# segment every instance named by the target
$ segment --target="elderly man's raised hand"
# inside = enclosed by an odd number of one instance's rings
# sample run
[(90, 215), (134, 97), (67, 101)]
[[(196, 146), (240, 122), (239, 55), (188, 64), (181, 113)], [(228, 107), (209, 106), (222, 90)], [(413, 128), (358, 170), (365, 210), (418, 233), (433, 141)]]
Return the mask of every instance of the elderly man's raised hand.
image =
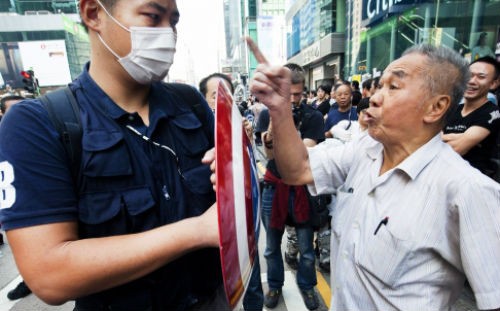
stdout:
[(290, 110), (290, 94), (291, 74), (288, 68), (278, 65), (279, 66), (269, 64), (264, 56), (252, 39), (247, 37), (246, 39), (249, 49), (251, 50), (259, 64), (256, 69), (252, 80), (250, 83), (250, 92), (254, 95), (271, 110), (281, 110), (283, 111)]

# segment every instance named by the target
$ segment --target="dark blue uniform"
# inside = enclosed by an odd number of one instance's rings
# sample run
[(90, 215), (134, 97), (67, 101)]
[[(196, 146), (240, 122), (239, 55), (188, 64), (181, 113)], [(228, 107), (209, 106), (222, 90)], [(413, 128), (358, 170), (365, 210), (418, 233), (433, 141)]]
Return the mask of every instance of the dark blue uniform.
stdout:
[[(209, 177), (211, 172), (208, 166), (201, 163), (201, 158), (207, 150), (213, 147), (213, 116), (207, 104), (205, 126), (178, 95), (169, 92), (159, 83), (152, 84), (149, 99), (149, 127), (144, 124), (138, 114), (127, 113), (112, 101), (88, 75), (88, 64), (83, 73), (70, 85), (79, 105), (83, 127), (81, 165), (75, 182), (65, 151), (42, 103), (37, 100), (24, 101), (13, 107), (0, 126), (0, 166), (4, 196), (0, 204), (0, 221), (6, 230), (30, 226), (77, 220), (81, 239), (141, 232), (189, 217), (199, 215), (216, 201)], [(128, 284), (76, 300), (77, 308), (92, 310), (108, 309), (117, 310), (182, 310), (195, 302), (211, 296), (222, 281), (218, 249), (205, 249), (188, 254), (142, 278)], [(176, 155), (145, 140), (125, 126), (132, 127), (155, 142), (171, 148)], [(205, 101), (199, 93), (199, 101)]]

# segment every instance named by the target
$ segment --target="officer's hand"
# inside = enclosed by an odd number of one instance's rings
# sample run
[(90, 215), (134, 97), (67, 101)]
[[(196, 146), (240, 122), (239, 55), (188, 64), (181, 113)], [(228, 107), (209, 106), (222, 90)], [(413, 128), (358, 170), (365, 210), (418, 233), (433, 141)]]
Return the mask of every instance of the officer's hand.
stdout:
[(199, 216), (201, 222), (200, 226), (200, 230), (204, 230), (201, 233), (202, 238), (205, 239), (208, 247), (219, 247), (219, 237), (217, 203), (214, 203), (206, 212)]
[(216, 189), (216, 178), (215, 171), (216, 167), (215, 162), (215, 148), (213, 148), (208, 151), (207, 151), (202, 159), (202, 163), (208, 165), (210, 165), (210, 168), (212, 172), (212, 174), (210, 178), (211, 183), (212, 182), (214, 192)]

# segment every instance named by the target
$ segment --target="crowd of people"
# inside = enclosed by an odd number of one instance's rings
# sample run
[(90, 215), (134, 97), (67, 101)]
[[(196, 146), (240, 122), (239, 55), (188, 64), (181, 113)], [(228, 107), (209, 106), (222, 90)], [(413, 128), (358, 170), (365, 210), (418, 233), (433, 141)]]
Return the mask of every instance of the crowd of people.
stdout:
[[(270, 65), (252, 40), (246, 40), (259, 64), (250, 83), (251, 96), (239, 105), (248, 135), (265, 153), (267, 164), (261, 190), (268, 288), (264, 294), (258, 257), (242, 304), (245, 310), (273, 309), (279, 304), (284, 282), (284, 263), (296, 271), (296, 281), (308, 310), (318, 309), (316, 266), (331, 272), (332, 310), (447, 309), (456, 301), (467, 278), (480, 309), (500, 309), (500, 265), (500, 186), (498, 182), (498, 154), (500, 65), (493, 57), (479, 57), (470, 64), (450, 48), (416, 45), (390, 64), (379, 77), (362, 81), (336, 81), (335, 85), (319, 84), (316, 90), (305, 90), (305, 70), (297, 64)], [(235, 90), (230, 78), (218, 72), (203, 78), (197, 90), (169, 86), (162, 82), (173, 61), (179, 12), (174, 0), (160, 2), (111, 0), (80, 0), (79, 11), (90, 38), (91, 58), (80, 76), (68, 86), (77, 108), (77, 136), (68, 138), (55, 125), (45, 102), (41, 99), (17, 100), (14, 106), (3, 97), (0, 107), (5, 114), (0, 123), (0, 169), (2, 173), (0, 220), (27, 288), (22, 294), (8, 298), (16, 299), (32, 291), (48, 304), (60, 304), (74, 299), (76, 311), (105, 310), (230, 310), (223, 288), (215, 196), (211, 180), (214, 142), (213, 134), (216, 87), (221, 80), (232, 94)], [(66, 149), (68, 139), (79, 152), (75, 159)], [(285, 232), (287, 239), (286, 250), (280, 249)]]
[[(484, 173), (472, 166), (447, 143), (443, 129), (460, 108), (464, 117), (468, 116), (459, 105), (462, 97), (467, 101), (480, 103), (488, 109), (486, 135), (498, 136), (498, 106), (491, 109), (486, 93), (497, 86), (499, 75), (498, 64), (480, 58), (469, 66), (460, 55), (448, 48), (423, 45), (412, 47), (386, 68), (369, 100), (369, 107), (360, 111), (367, 128), (346, 144), (321, 143), (309, 149), (301, 143), (302, 138), (296, 130), (293, 114), (287, 104), (293, 85), (289, 82), (294, 73), (284, 67), (270, 65), (254, 44), (250, 42), (250, 47), (260, 64), (256, 70), (251, 90), (268, 108), (272, 123), (272, 139), (273, 155), (283, 183), (291, 186), (306, 185), (312, 195), (336, 193), (336, 202), (332, 211), (331, 268), (332, 310), (449, 309), (459, 296), (466, 277), (475, 295), (479, 309), (500, 309), (500, 293), (496, 285), (500, 279), (500, 266), (496, 263), (500, 253), (500, 185)], [(468, 128), (485, 127), (481, 122), (470, 124)], [(477, 64), (488, 64), (488, 69), (483, 68), (476, 73)], [(465, 138), (468, 130), (461, 126)]]
[[(317, 92), (304, 90), (305, 72), (299, 65), (290, 63), (283, 66), (291, 72), (289, 90), (290, 102), (294, 131), (288, 128), (287, 133), (298, 133), (311, 158), (313, 149), (325, 149), (323, 157), (318, 157), (318, 170), (327, 170), (325, 155), (336, 152), (329, 149), (361, 140), (369, 140), (365, 136), (381, 135), (379, 139), (390, 139), (382, 149), (388, 151), (387, 158), (394, 162), (379, 170), (381, 176), (389, 174), (408, 158), (420, 158), (411, 154), (421, 148), (434, 152), (439, 149), (436, 139), (446, 143), (474, 168), (498, 183), (499, 162), (498, 150), (500, 114), (495, 93), (500, 85), (500, 67), (497, 61), (490, 57), (479, 58), (466, 66), (453, 52), (446, 49), (421, 46), (408, 50), (403, 58), (403, 67), (396, 61), (394, 77), (387, 78), (383, 76), (363, 81), (361, 91), (358, 83), (339, 81), (332, 86), (321, 84)], [(283, 181), (281, 171), (294, 171), (297, 164), (281, 169), (275, 157), (274, 133), (277, 126), (272, 122), (269, 102), (254, 100), (264, 94), (257, 92), (239, 107), (243, 116), (255, 115), (254, 132), (260, 139), (268, 161), (262, 189), (262, 222), (266, 231), (266, 246), (264, 256), (268, 267), (267, 275), (269, 288), (265, 296), (264, 305), (268, 308), (274, 308), (278, 304), (284, 279), (283, 272), (283, 262), (287, 263), (290, 268), (297, 271), (297, 283), (308, 309), (313, 310), (318, 307), (318, 299), (313, 288), (316, 284), (314, 273), (313, 238), (316, 231), (316, 250), (320, 269), (340, 272), (338, 262), (329, 260), (337, 257), (342, 242), (339, 238), (342, 225), (340, 210), (345, 203), (343, 186), (329, 186), (319, 190), (307, 185), (312, 182)], [(430, 105), (426, 114), (422, 114), (420, 123), (407, 119), (421, 111), (411, 110), (399, 117), (400, 122), (415, 125), (415, 130), (422, 128), (422, 136), (416, 140), (423, 140), (412, 145), (411, 129), (405, 131), (407, 143), (400, 142), (405, 136), (392, 128), (400, 125), (392, 125), (370, 134), (370, 119), (375, 118), (367, 113), (371, 106), (379, 107), (380, 93), (386, 86), (389, 95), (419, 80), (403, 80), (412, 74), (415, 64), (406, 64), (409, 58), (428, 58), (429, 66), (442, 61), (447, 61), (446, 76), (457, 74), (451, 86), (446, 86), (447, 79), (439, 72), (426, 69), (436, 75), (430, 83), (423, 83), (419, 90), (442, 97)], [(334, 218), (331, 224), (331, 217), (318, 223), (321, 192), (326, 192), (329, 211)], [(392, 207), (387, 186), (380, 186), (378, 198), (388, 211)], [(416, 300), (424, 306), (449, 305), (449, 300), (425, 301), (431, 296)], [(378, 307), (392, 305), (382, 297), (370, 302), (361, 302), (357, 307), (372, 305)], [(343, 297), (337, 306), (357, 306), (349, 297)], [(457, 176), (470, 174), (464, 162), (461, 168), (457, 168)], [(286, 250), (282, 256), (281, 241), (285, 231), (287, 238)], [(490, 184), (487, 188), (494, 197), (499, 191)], [(254, 115), (252, 109), (254, 101), (259, 104), (259, 113)], [(469, 227), (464, 230), (463, 239), (470, 239), (468, 230), (474, 230)], [(437, 262), (434, 267), (448, 267), (449, 263)], [(381, 224), (389, 228), (388, 218), (381, 218)], [(393, 130), (398, 134), (396, 143), (390, 136)], [(409, 302), (394, 302), (395, 305), (410, 306)], [(345, 177), (326, 175), (326, 181), (334, 177), (344, 180)], [(486, 211), (495, 213), (491, 204), (487, 204)], [(401, 181), (392, 181), (391, 186), (400, 187)], [(357, 198), (369, 205), (374, 204), (364, 198)], [(309, 174), (313, 174), (313, 164), (309, 163)], [(412, 169), (408, 168), (402, 170), (411, 176)], [(335, 236), (330, 247), (330, 235), (332, 231)], [(451, 275), (449, 279), (460, 279), (458, 275)], [(434, 197), (433, 205), (441, 202)], [(498, 252), (498, 245), (493, 245), (494, 251)], [(471, 210), (464, 210), (465, 218)], [(457, 228), (451, 225), (450, 229), (456, 232)], [(295, 179), (302, 180), (303, 173)], [(288, 148), (288, 154), (295, 152)], [(347, 220), (355, 223), (359, 220)], [(266, 107), (262, 110), (262, 102)]]

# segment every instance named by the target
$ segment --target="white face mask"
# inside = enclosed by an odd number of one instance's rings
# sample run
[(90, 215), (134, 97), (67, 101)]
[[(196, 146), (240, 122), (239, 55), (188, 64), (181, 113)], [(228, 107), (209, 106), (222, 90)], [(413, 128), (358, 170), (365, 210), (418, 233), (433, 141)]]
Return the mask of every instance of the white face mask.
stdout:
[(160, 28), (152, 27), (137, 27), (133, 26), (128, 29), (112, 16), (101, 3), (97, 1), (110, 18), (118, 25), (131, 34), (131, 50), (129, 54), (124, 57), (117, 55), (104, 41), (98, 32), (98, 36), (103, 44), (118, 60), (118, 61), (134, 80), (141, 84), (150, 84), (151, 82), (164, 80), (173, 62), (175, 50), (177, 35), (171, 27), (164, 27)]

